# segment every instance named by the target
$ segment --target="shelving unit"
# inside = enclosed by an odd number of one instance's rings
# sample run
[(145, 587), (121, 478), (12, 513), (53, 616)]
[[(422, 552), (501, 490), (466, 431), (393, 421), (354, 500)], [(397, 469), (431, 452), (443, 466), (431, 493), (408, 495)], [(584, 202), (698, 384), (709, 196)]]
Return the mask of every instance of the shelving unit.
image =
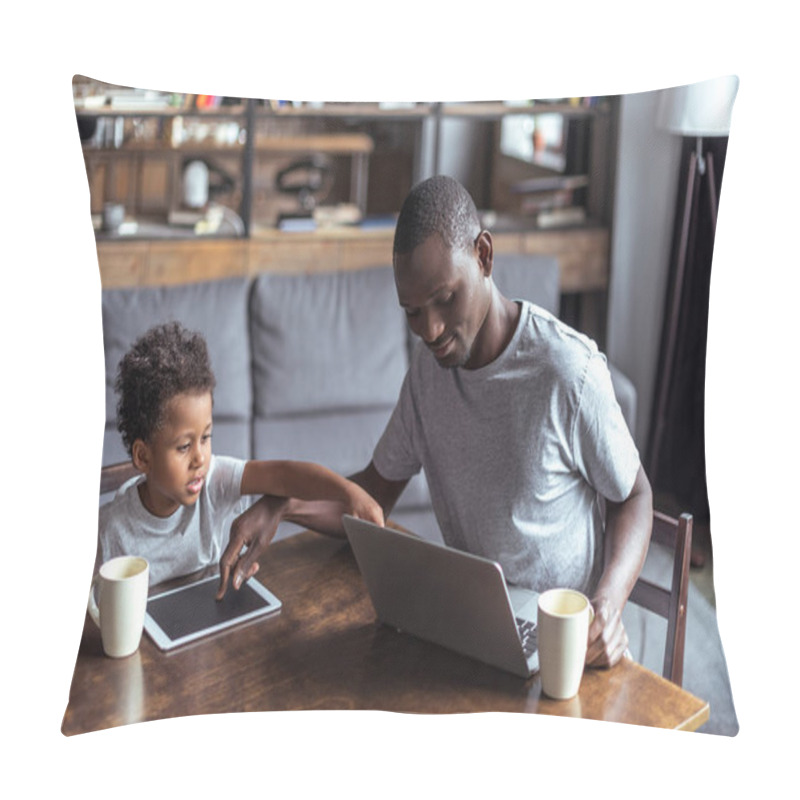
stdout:
[[(121, 120), (105, 127), (125, 137), (84, 143), (83, 150), (89, 180), (93, 214), (99, 215), (105, 202), (120, 202), (141, 221), (135, 236), (96, 232), (103, 286), (166, 283), (271, 270), (353, 269), (391, 261), (392, 219), (409, 189), (425, 176), (448, 170), (468, 186), (494, 235), (497, 252), (549, 252), (559, 257), (566, 303), (595, 298), (594, 327), (604, 327), (605, 292), (608, 283), (618, 107), (616, 98), (602, 98), (590, 105), (577, 102), (538, 102), (532, 105), (512, 105), (500, 102), (428, 103), (388, 107), (365, 103), (286, 104), (249, 100), (214, 108), (178, 107), (75, 107), (82, 124), (103, 120)], [(276, 230), (275, 218), (295, 200), (278, 195), (273, 175), (289, 161), (313, 155), (329, 159), (335, 177), (328, 203), (354, 206), (364, 220), (385, 219), (384, 224), (323, 228), (303, 234)], [(235, 211), (242, 220), (243, 237), (195, 235), (191, 228), (175, 229), (165, 223), (171, 211), (180, 208), (183, 166), (192, 158), (204, 159), (232, 179), (232, 188), (217, 200)], [(563, 174), (503, 153), (500, 142), (503, 119), (532, 118), (553, 114), (563, 119), (573, 151), (565, 155)], [(544, 178), (569, 186), (583, 217), (576, 223), (547, 228), (522, 208), (523, 189)], [(454, 130), (475, 149), (469, 166), (475, 174), (463, 179), (450, 165), (461, 144), (453, 144)]]

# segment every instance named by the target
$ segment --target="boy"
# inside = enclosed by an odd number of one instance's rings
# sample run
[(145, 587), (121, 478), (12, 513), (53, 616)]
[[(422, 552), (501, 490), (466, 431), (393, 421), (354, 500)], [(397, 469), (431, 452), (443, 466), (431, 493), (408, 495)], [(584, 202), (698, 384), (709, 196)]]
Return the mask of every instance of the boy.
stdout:
[(135, 467), (143, 474), (124, 483), (111, 502), (101, 507), (99, 517), (98, 564), (118, 555), (136, 554), (149, 560), (151, 585), (218, 563), (232, 521), (249, 506), (248, 495), (269, 495), (277, 498), (334, 501), (343, 512), (384, 524), (381, 508), (362, 488), (320, 465), (291, 461), (247, 461), (211, 454), (214, 378), (204, 338), (174, 322), (150, 328), (120, 361), (114, 389), (118, 392), (118, 427)]

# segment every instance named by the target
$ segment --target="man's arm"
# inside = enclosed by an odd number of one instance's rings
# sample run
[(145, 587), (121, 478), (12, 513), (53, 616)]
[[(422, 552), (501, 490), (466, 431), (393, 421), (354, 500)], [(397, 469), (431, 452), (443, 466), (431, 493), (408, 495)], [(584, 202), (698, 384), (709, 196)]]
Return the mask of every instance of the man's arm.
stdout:
[(392, 481), (381, 476), (371, 461), (367, 467), (360, 472), (350, 476), (350, 480), (362, 487), (381, 507), (385, 520), (389, 516), (400, 496), (408, 484), (409, 480)]
[[(227, 588), (228, 580), (232, 577), (234, 588), (238, 590), (242, 583), (258, 571), (258, 559), (272, 540), (281, 521), (291, 522), (323, 534), (343, 538), (345, 534), (342, 522), (342, 515), (351, 511), (345, 504), (332, 500), (305, 500), (265, 495), (234, 521), (231, 528), (229, 542), (220, 560), (220, 583), (217, 597), (221, 600)], [(390, 513), (408, 481), (389, 481), (380, 476), (371, 461), (366, 468), (348, 479), (364, 490), (382, 508), (384, 519)], [(247, 551), (240, 554), (246, 545)]]
[(646, 556), (651, 534), (653, 514), (652, 491), (644, 470), (640, 465), (631, 493), (626, 500), (620, 503), (607, 502), (605, 534), (606, 563), (592, 601), (596, 618), (590, 627), (586, 663), (591, 666), (611, 666), (618, 662), (628, 647), (628, 638), (622, 624), (621, 613), (639, 575)]

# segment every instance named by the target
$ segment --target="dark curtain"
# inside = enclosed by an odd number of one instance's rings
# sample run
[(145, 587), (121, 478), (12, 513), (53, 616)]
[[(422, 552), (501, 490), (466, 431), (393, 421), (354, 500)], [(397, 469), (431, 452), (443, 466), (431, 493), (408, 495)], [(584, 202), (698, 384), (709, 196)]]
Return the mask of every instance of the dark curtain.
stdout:
[[(685, 138), (683, 144), (671, 267), (668, 282), (660, 356), (655, 388), (655, 404), (651, 426), (648, 473), (655, 491), (669, 494), (699, 522), (709, 522), (709, 510), (706, 481), (704, 415), (705, 375), (710, 283), (714, 238), (711, 183), (707, 173), (695, 186), (682, 287), (676, 287), (681, 218), (686, 195), (691, 154), (696, 148), (695, 138)], [(727, 136), (702, 139), (703, 151), (712, 165), (714, 185), (718, 202), (727, 145)], [(669, 319), (676, 290), (680, 293), (674, 344), (674, 356), (670, 367), (665, 362), (668, 345)], [(659, 409), (659, 398), (665, 384), (668, 389), (663, 406)], [(657, 425), (660, 412), (662, 425)]]

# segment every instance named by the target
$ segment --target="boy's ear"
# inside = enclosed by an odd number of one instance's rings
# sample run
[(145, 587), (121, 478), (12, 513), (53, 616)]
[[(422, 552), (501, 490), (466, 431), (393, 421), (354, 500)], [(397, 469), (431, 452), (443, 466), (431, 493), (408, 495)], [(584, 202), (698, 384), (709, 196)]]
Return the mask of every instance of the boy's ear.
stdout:
[(134, 466), (141, 472), (147, 473), (150, 465), (150, 450), (147, 444), (141, 438), (134, 441), (131, 450), (131, 455)]

